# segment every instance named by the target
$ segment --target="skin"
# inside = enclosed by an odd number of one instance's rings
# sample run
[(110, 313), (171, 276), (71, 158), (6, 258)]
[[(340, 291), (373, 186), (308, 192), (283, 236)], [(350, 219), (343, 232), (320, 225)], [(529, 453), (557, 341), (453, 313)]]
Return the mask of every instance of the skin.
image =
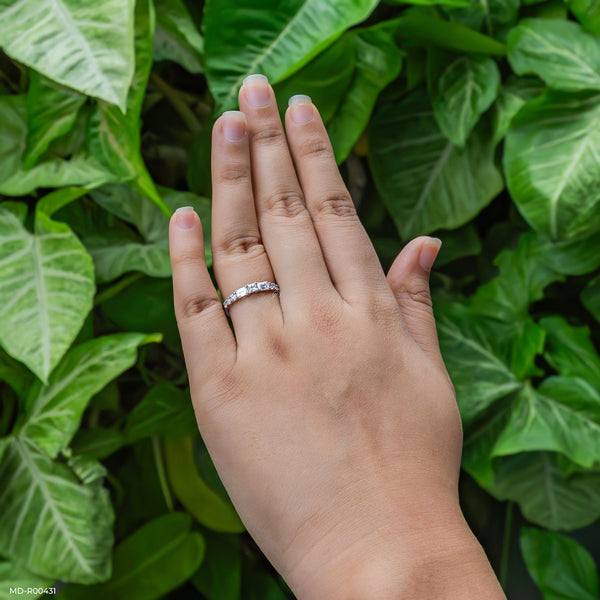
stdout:
[(214, 125), (212, 155), (213, 198), (212, 247), (215, 277), (224, 298), (246, 283), (265, 280), (279, 283), (281, 294), (261, 293), (246, 297), (231, 305), (232, 332), (205, 264), (201, 222), (192, 211), (179, 212), (171, 219), (170, 240), (176, 314), (199, 428), (223, 482), (248, 531), (299, 599), (505, 599), (484, 553), (462, 517), (457, 492), (462, 442), (461, 424), (453, 387), (440, 353), (429, 291), (429, 271), (440, 244), (427, 236), (414, 239), (400, 253), (386, 277), (337, 168), (328, 136), (315, 106), (305, 101), (288, 108), (283, 131), (273, 91), (265, 80), (253, 77), (239, 90), (240, 111), (223, 114)]

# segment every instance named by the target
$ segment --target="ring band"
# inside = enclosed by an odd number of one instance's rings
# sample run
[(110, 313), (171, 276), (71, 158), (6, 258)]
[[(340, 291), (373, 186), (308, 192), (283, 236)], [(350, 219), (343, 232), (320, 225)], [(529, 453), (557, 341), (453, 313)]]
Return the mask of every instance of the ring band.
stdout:
[(273, 291), (275, 293), (279, 294), (280, 289), (278, 285), (275, 283), (267, 281), (262, 281), (260, 282), (254, 282), (237, 289), (223, 302), (223, 307), (226, 313), (229, 317), (229, 307), (235, 302), (246, 296), (256, 293), (261, 292)]

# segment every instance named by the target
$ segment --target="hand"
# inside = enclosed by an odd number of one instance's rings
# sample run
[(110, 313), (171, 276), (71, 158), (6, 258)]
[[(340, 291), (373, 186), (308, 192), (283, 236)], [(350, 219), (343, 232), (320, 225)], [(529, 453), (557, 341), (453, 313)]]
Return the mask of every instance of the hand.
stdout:
[(176, 312), (199, 428), (223, 482), (248, 531), (299, 598), (434, 598), (457, 589), (457, 598), (504, 598), (490, 568), (460, 513), (457, 490), (463, 436), (453, 388), (440, 354), (427, 279), (440, 244), (428, 237), (416, 238), (403, 249), (386, 277), (337, 169), (328, 136), (315, 106), (306, 97), (291, 105), (286, 114), (286, 140), (272, 89), (262, 75), (248, 79), (239, 93), (240, 112), (225, 113), (214, 123), (212, 163), (213, 187), (212, 246), (215, 276), (224, 297), (253, 280), (278, 282), (282, 292), (252, 294), (231, 305), (232, 332), (206, 267), (200, 222), (195, 212), (181, 211), (172, 218), (170, 236)]

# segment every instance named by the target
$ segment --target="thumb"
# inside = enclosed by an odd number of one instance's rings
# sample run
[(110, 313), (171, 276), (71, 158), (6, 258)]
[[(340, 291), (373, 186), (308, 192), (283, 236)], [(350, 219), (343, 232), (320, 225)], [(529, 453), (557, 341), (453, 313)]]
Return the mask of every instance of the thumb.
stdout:
[(387, 279), (400, 307), (406, 325), (412, 337), (426, 354), (445, 371), (445, 366), (440, 351), (429, 285), (429, 279), (430, 271), (441, 246), (441, 239), (422, 236), (414, 239), (405, 246), (396, 258), (387, 275)]

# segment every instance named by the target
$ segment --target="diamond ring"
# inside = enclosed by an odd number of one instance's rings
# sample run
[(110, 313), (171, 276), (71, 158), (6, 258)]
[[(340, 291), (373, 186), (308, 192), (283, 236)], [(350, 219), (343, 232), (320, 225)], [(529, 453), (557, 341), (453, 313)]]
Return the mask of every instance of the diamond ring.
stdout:
[(280, 290), (279, 286), (275, 283), (267, 281), (262, 281), (260, 282), (254, 282), (237, 289), (229, 296), (226, 299), (223, 303), (223, 307), (227, 315), (229, 316), (229, 307), (235, 302), (246, 296), (260, 292), (272, 291), (278, 294)]

